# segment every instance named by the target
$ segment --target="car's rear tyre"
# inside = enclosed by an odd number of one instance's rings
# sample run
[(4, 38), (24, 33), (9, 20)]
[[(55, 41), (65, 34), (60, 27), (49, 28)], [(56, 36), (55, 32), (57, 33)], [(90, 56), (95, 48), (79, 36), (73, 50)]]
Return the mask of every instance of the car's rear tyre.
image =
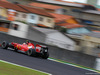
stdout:
[(47, 59), (49, 57), (49, 53), (47, 52), (48, 53), (43, 53), (42, 57), (43, 59)]
[(9, 47), (9, 43), (8, 43), (5, 41), (3, 41), (1, 46), (3, 49), (7, 49)]
[(29, 56), (36, 56), (36, 54), (35, 49), (30, 49), (25, 53)]

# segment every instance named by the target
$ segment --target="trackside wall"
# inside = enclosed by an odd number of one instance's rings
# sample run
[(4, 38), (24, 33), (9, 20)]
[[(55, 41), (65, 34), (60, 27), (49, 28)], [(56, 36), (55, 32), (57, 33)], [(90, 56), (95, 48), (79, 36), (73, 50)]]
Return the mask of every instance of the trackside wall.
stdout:
[[(49, 51), (50, 57), (61, 60), (66, 61), (77, 64), (89, 67), (94, 68), (95, 66), (96, 57), (85, 54), (78, 52), (71, 51), (59, 48), (55, 46), (53, 46), (47, 45), (49, 49)], [(0, 31), (0, 42), (1, 44), (3, 40), (4, 42), (4, 40), (9, 42), (13, 42), (22, 43), (26, 41), (28, 39), (25, 39), (13, 36), (9, 35), (5, 33), (1, 33)], [(35, 41), (30, 41), (33, 42), (35, 45), (36, 43), (43, 44)]]

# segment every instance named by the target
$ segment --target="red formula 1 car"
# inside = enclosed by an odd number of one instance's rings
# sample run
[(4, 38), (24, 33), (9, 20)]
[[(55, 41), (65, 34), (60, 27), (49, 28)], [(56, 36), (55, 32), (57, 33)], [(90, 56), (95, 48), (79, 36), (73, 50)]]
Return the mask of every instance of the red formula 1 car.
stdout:
[(49, 57), (48, 48), (47, 46), (43, 46), (43, 45), (36, 44), (36, 46), (32, 43), (29, 42), (29, 41), (25, 43), (21, 44), (15, 43), (14, 42), (8, 43), (5, 41), (3, 41), (3, 44), (2, 42), (1, 46), (3, 49), (11, 48), (15, 50), (13, 51), (17, 51), (15, 52), (19, 51), (24, 53), (30, 56), (41, 56), (42, 58), (47, 59)]

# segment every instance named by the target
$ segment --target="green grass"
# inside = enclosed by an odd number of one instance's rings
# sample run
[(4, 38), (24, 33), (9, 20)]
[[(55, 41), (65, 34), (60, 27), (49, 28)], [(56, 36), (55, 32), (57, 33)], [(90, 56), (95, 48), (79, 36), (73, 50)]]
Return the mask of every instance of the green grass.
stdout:
[(44, 73), (38, 71), (26, 68), (14, 65), (0, 61), (0, 75), (49, 75)]

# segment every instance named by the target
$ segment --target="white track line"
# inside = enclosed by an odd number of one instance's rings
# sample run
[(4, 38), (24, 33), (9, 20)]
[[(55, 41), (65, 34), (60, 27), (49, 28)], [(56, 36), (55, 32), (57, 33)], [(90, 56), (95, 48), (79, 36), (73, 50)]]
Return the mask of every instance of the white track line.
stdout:
[(3, 60), (0, 60), (2, 62), (14, 65), (21, 67), (22, 67), (33, 70), (37, 71), (48, 74), (48, 75), (52, 75), (52, 74), (45, 72), (38, 70), (34, 69), (24, 66), (13, 63)]
[(94, 72), (99, 73), (100, 73), (100, 72), (95, 71), (95, 70), (83, 68), (77, 66), (77, 65), (65, 63), (59, 61), (49, 58), (48, 60), (54, 61), (57, 62), (64, 64), (71, 66), (72, 66), (83, 69)]

